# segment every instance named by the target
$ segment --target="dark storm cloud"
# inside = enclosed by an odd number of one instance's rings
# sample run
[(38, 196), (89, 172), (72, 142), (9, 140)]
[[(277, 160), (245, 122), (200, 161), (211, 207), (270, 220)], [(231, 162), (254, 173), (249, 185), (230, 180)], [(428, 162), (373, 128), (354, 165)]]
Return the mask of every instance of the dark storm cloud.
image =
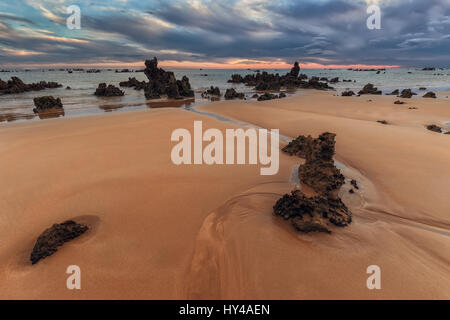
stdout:
[[(412, 66), (434, 65), (439, 66), (450, 66), (450, 0), (440, 0), (378, 1), (381, 8), (381, 30), (369, 30), (366, 26), (368, 4), (364, 1), (337, 0), (333, 1), (274, 1), (256, 0), (212, 1), (152, 1), (151, 5), (144, 2), (130, 0), (125, 4), (121, 1), (113, 1), (103, 6), (88, 4), (81, 6), (83, 14), (83, 31), (80, 36), (62, 29), (58, 26), (48, 29), (58, 37), (70, 38), (75, 37), (85, 41), (73, 42), (50, 37), (36, 37), (20, 31), (12, 26), (13, 22), (33, 23), (38, 25), (42, 22), (10, 13), (0, 13), (0, 44), (11, 49), (45, 52), (45, 55), (19, 56), (0, 54), (0, 59), (10, 62), (16, 61), (31, 62), (47, 62), (93, 61), (99, 57), (110, 60), (133, 61), (155, 54), (162, 59), (200, 61), (224, 61), (229, 58), (260, 59), (282, 59), (288, 62), (298, 59), (308, 62), (317, 62), (325, 64), (378, 64)], [(2, 26), (11, 32), (1, 32)]]

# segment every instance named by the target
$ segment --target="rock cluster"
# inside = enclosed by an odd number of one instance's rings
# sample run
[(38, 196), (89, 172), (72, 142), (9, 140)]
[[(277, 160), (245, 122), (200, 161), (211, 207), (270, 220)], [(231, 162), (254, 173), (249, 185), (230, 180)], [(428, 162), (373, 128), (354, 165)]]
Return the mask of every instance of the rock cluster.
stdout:
[(38, 263), (38, 261), (51, 255), (57, 251), (58, 247), (71, 240), (79, 236), (88, 230), (88, 227), (85, 225), (79, 224), (73, 221), (69, 220), (59, 224), (55, 224), (51, 227), (47, 229), (39, 236), (31, 253), (30, 258), (32, 264)]
[(333, 89), (325, 82), (320, 82), (319, 77), (313, 77), (308, 81), (304, 81), (309, 78), (305, 74), (300, 74), (300, 67), (298, 62), (295, 62), (294, 65), (289, 72), (284, 75), (274, 74), (270, 74), (264, 71), (263, 73), (258, 72), (255, 74), (248, 74), (243, 77), (238, 74), (233, 74), (228, 82), (233, 83), (243, 83), (248, 86), (252, 86), (255, 90), (262, 91), (270, 90), (271, 91), (278, 91), (282, 88), (310, 88), (323, 90), (328, 89)]
[(282, 98), (286, 97), (286, 94), (282, 92), (278, 95), (266, 92), (267, 93), (265, 93), (261, 95), (257, 98), (257, 101), (264, 101), (269, 100)]
[(137, 90), (141, 90), (145, 88), (146, 84), (146, 82), (137, 80), (135, 77), (129, 77), (128, 81), (123, 81), (119, 83), (119, 86), (124, 87), (134, 87), (136, 91)]
[(36, 83), (26, 84), (18, 77), (11, 77), (11, 79), (6, 82), (0, 79), (0, 94), (12, 94), (21, 93), (29, 91), (39, 91), (48, 88), (55, 88), (62, 87), (62, 85), (58, 83), (54, 82), (50, 82), (42, 81)]
[(215, 87), (211, 86), (210, 88), (203, 92), (201, 96), (204, 98), (207, 98), (211, 96), (215, 96), (220, 97), (221, 95), (221, 93), (219, 87)]
[(300, 136), (282, 149), (284, 152), (306, 158), (306, 162), (299, 167), (299, 176), (302, 183), (309, 186), (317, 192), (317, 195), (309, 197), (299, 190), (295, 190), (290, 194), (286, 194), (276, 202), (273, 208), (275, 214), (291, 221), (292, 225), (299, 231), (304, 232), (326, 232), (330, 233), (329, 226), (330, 223), (338, 226), (347, 226), (351, 221), (352, 214), (346, 206), (338, 196), (336, 191), (344, 184), (344, 177), (334, 165), (333, 159), (335, 143), (335, 134), (326, 132), (322, 134), (316, 139), (309, 136)]
[(234, 88), (231, 88), (227, 89), (224, 96), (226, 100), (229, 100), (237, 98), (240, 99), (245, 99), (245, 94), (243, 93), (238, 93)]
[(113, 96), (123, 96), (124, 94), (125, 93), (115, 86), (110, 84), (110, 85), (107, 86), (106, 83), (100, 83), (94, 94), (97, 96), (104, 96), (108, 97)]
[(33, 99), (33, 100), (35, 107), (33, 110), (34, 113), (50, 112), (54, 112), (59, 113), (64, 110), (63, 109), (63, 105), (60, 98), (56, 98), (56, 99), (52, 96), (44, 96), (40, 97), (37, 97)]
[(183, 76), (181, 80), (177, 80), (173, 72), (168, 72), (157, 66), (158, 62), (156, 56), (151, 60), (146, 60), (144, 72), (149, 81), (144, 88), (145, 96), (148, 99), (160, 98), (161, 95), (167, 95), (168, 98), (179, 99), (186, 97), (194, 97), (194, 92), (191, 88), (188, 77)]
[(365, 85), (362, 90), (359, 91), (360, 96), (361, 95), (366, 94), (372, 94), (379, 95), (383, 93), (375, 87), (374, 86), (374, 85), (370, 83), (369, 83)]
[(350, 89), (349, 91), (345, 91), (341, 93), (341, 96), (352, 96), (356, 94), (352, 91)]

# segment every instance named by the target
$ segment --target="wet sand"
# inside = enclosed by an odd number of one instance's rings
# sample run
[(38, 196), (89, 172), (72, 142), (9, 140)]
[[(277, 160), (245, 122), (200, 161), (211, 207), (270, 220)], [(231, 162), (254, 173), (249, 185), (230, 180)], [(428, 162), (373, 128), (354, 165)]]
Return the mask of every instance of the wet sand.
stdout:
[[(353, 223), (347, 228), (334, 227), (332, 234), (298, 234), (287, 223), (272, 215), (272, 206), (281, 195), (293, 189), (292, 168), (303, 160), (280, 153), (280, 172), (274, 176), (260, 176), (258, 166), (205, 165), (175, 166), (170, 159), (172, 131), (178, 127), (192, 130), (193, 120), (202, 120), (204, 127), (226, 129), (238, 126), (209, 116), (178, 109), (159, 109), (27, 123), (15, 123), (0, 128), (0, 171), (2, 211), (0, 215), (0, 298), (114, 299), (182, 299), (187, 298), (218, 299), (383, 299), (448, 299), (450, 295), (450, 223), (448, 189), (450, 178), (450, 136), (427, 131), (423, 125), (434, 123), (441, 125), (450, 120), (449, 102), (439, 99), (404, 99), (408, 104), (394, 105), (395, 96), (334, 97), (330, 92), (305, 91), (294, 97), (263, 102), (225, 101), (195, 107), (198, 111), (211, 112), (266, 128), (279, 128), (282, 135), (293, 137), (306, 133), (316, 136), (324, 131), (337, 132), (336, 156), (347, 179), (357, 179), (361, 189), (351, 196), (348, 182), (341, 190), (341, 197), (354, 213)], [(87, 233), (63, 246), (57, 253), (32, 266), (28, 259), (35, 239), (47, 227), (71, 218), (79, 219), (92, 227)], [(82, 290), (66, 290), (66, 267), (72, 264), (80, 265), (82, 275)], [(381, 267), (381, 290), (368, 290), (366, 268), (374, 264)], [(387, 120), (391, 125), (378, 124), (376, 120)]]

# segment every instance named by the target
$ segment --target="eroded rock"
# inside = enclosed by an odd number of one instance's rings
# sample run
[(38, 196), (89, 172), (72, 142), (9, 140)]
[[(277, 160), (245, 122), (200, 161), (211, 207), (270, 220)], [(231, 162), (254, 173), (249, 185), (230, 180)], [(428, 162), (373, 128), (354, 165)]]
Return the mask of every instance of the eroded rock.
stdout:
[(371, 94), (378, 95), (382, 94), (381, 90), (378, 90), (378, 88), (374, 87), (374, 85), (370, 83), (369, 83), (365, 85), (362, 90), (360, 90), (358, 94), (362, 95), (365, 94)]
[(243, 99), (245, 98), (245, 94), (243, 93), (238, 93), (234, 88), (230, 88), (228, 89), (227, 89), (224, 96), (226, 100), (229, 100), (237, 98), (238, 99)]
[(32, 265), (43, 259), (53, 254), (57, 251), (59, 246), (61, 246), (65, 243), (79, 236), (88, 230), (88, 226), (77, 223), (71, 220), (69, 220), (59, 224), (55, 224), (51, 227), (47, 229), (39, 236), (31, 253), (30, 258)]
[(125, 93), (115, 86), (110, 84), (110, 85), (107, 86), (106, 83), (100, 83), (94, 94), (97, 96), (104, 96), (108, 97), (115, 96), (123, 96), (124, 94)]

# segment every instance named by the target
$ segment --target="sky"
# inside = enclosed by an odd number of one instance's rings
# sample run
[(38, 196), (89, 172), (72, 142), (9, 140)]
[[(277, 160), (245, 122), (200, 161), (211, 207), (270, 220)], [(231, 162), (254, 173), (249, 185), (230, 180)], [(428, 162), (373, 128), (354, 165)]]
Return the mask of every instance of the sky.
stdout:
[[(202, 68), (287, 68), (296, 60), (305, 68), (389, 67), (393, 66), (410, 67), (450, 67), (450, 0), (216, 0), (110, 0), (106, 1), (90, 0), (16, 0), (12, 1), (0, 0), (0, 69), (12, 66), (24, 67), (43, 66), (142, 66), (144, 60), (156, 56), (163, 66)], [(71, 5), (78, 5), (81, 11), (81, 29), (69, 29), (66, 24), (68, 16), (67, 7)], [(377, 4), (381, 11), (380, 29), (368, 29), (366, 22), (368, 18), (367, 6)]]

